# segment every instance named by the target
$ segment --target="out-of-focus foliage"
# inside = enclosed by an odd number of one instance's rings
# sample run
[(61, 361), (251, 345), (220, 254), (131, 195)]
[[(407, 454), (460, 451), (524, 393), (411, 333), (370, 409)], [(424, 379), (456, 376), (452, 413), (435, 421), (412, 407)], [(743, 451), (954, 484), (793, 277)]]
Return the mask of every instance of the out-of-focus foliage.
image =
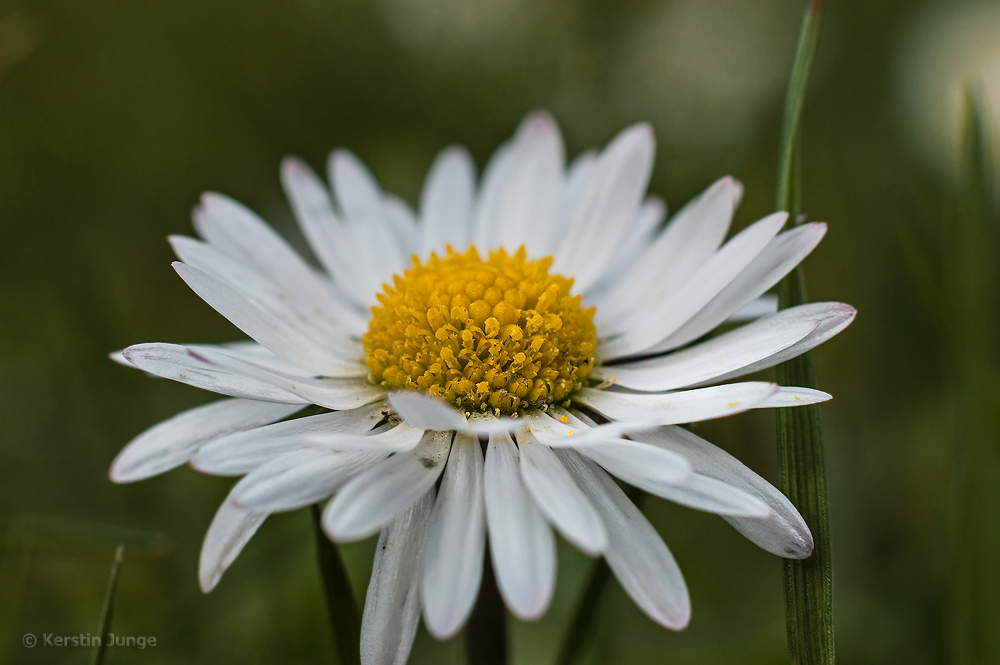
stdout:
[[(904, 31), (896, 62), (897, 112), (901, 126), (913, 140), (909, 143), (929, 166), (948, 179), (957, 181), (961, 168), (961, 126), (965, 117), (966, 89), (973, 88), (982, 99), (986, 109), (1000, 109), (1000, 4), (984, 0), (955, 3), (931, 3), (909, 20)], [(987, 130), (995, 134), (1000, 130), (1000, 112), (983, 117)]]
[[(23, 633), (93, 634), (100, 615), (110, 555), (121, 541), (130, 555), (119, 582), (114, 633), (157, 637), (156, 647), (111, 650), (109, 663), (328, 663), (331, 646), (307, 511), (271, 517), (210, 596), (197, 589), (197, 556), (206, 527), (232, 481), (181, 469), (136, 485), (116, 486), (106, 479), (110, 461), (132, 436), (169, 415), (212, 398), (196, 389), (145, 377), (107, 361), (107, 352), (143, 341), (225, 341), (238, 334), (184, 286), (169, 267), (168, 233), (190, 233), (189, 212), (204, 189), (227, 193), (260, 212), (302, 246), (278, 182), (279, 160), (297, 153), (321, 171), (328, 150), (342, 145), (358, 153), (385, 186), (414, 202), (435, 152), (451, 142), (469, 145), (480, 167), (526, 112), (539, 106), (555, 112), (571, 154), (603, 144), (629, 122), (651, 120), (660, 145), (651, 189), (677, 208), (721, 174), (731, 173), (747, 184), (737, 228), (772, 211), (781, 105), (802, 9), (798, 0), (342, 0), (0, 1), (0, 644), (0, 662), (84, 662), (86, 648), (22, 647)], [(939, 292), (939, 247), (951, 195), (949, 144), (957, 151), (958, 122), (932, 109), (967, 63), (998, 62), (1000, 47), (985, 38), (941, 79), (919, 48), (933, 42), (938, 61), (973, 46), (942, 17), (983, 4), (899, 0), (830, 0), (803, 124), (803, 206), (812, 218), (830, 222), (830, 233), (806, 265), (811, 299), (850, 302), (861, 311), (855, 324), (816, 353), (821, 386), (836, 396), (824, 409), (836, 586), (838, 653), (840, 663), (939, 663), (946, 652), (948, 476), (953, 449), (944, 381), (949, 294)], [(695, 612), (689, 630), (674, 634), (656, 626), (612, 583), (585, 660), (596, 663), (786, 663), (780, 561), (744, 540), (721, 520), (651, 498), (644, 509), (670, 545), (689, 582)], [(515, 663), (551, 663), (592, 561), (562, 545), (555, 607), (539, 622), (511, 627)], [(753, 412), (697, 429), (767, 477), (776, 478), (773, 415)], [(462, 662), (460, 639), (439, 644), (420, 630), (412, 663)], [(343, 547), (356, 597), (364, 598), (374, 542)], [(1000, 35), (1000, 18), (984, 10), (976, 29)]]

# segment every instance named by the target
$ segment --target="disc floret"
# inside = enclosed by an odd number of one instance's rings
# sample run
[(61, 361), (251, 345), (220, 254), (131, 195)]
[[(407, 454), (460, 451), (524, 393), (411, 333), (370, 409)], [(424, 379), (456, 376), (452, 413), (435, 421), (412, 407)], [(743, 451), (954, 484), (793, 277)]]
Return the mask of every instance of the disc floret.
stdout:
[(571, 296), (572, 280), (549, 272), (553, 259), (528, 260), (523, 246), (512, 256), (502, 249), (491, 252), (484, 262), (474, 245), (461, 255), (449, 246), (443, 258), (433, 253), (425, 263), (414, 257), (413, 266), (384, 286), (362, 341), (373, 380), (390, 389), (416, 389), (434, 395), (465, 411), (512, 414), (521, 409), (560, 402), (580, 388), (593, 367), (597, 333), (593, 323), (595, 308), (581, 308), (581, 295)]

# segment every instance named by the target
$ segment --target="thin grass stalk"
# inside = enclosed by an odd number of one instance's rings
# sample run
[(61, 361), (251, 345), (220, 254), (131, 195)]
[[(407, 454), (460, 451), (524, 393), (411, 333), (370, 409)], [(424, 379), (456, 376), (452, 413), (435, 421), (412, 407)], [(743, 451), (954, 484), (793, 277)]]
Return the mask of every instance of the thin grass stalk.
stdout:
[(120, 572), (123, 557), (124, 545), (119, 545), (116, 550), (110, 574), (98, 628), (99, 640), (92, 653), (91, 665), (103, 665), (107, 657), (108, 643), (114, 610)]
[[(779, 487), (803, 515), (813, 534), (814, 550), (809, 559), (784, 561), (784, 580), (787, 640), (791, 662), (797, 665), (831, 665), (835, 662), (831, 552), (823, 435), (820, 406), (812, 405), (791, 409), (779, 409), (777, 417), (778, 441)], [(801, 191), (800, 127), (806, 89), (819, 38), (823, 7), (821, 1), (814, 0), (806, 10), (789, 85), (783, 120), (779, 165), (777, 208), (788, 211), (796, 222), (800, 211)], [(784, 385), (818, 387), (813, 353), (808, 352), (777, 367), (777, 381)], [(779, 288), (779, 304), (783, 309), (807, 302), (803, 270), (797, 266), (782, 282)]]

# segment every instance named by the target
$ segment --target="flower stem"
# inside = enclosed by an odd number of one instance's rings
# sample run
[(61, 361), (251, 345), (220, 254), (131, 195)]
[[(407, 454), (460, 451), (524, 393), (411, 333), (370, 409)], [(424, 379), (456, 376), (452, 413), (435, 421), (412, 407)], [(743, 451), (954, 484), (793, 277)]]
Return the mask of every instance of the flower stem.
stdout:
[(611, 572), (607, 563), (602, 557), (596, 563), (578, 609), (559, 656), (558, 665), (573, 665), (585, 647), (594, 628), (597, 607), (610, 578)]
[(506, 610), (496, 582), (489, 551), (487, 546), (484, 564), (482, 583), (478, 597), (465, 631), (465, 642), (467, 661), (470, 665), (506, 665), (507, 661)]
[(328, 611), (338, 663), (342, 665), (360, 665), (360, 620), (358, 610), (344, 565), (338, 549), (326, 536), (321, 526), (321, 508), (317, 505), (312, 505), (311, 512), (314, 533), (316, 540), (319, 569)]
[[(798, 665), (829, 665), (835, 662), (833, 619), (832, 568), (822, 425), (819, 405), (778, 410), (778, 444), (779, 486), (800, 512), (811, 529), (814, 540), (814, 551), (809, 559), (784, 561), (784, 580), (788, 648), (792, 662)], [(822, 1), (813, 0), (806, 10), (789, 85), (784, 114), (781, 142), (777, 199), (777, 208), (796, 215), (799, 211), (800, 189), (799, 173), (800, 125), (806, 86), (817, 46), (822, 15)], [(808, 352), (777, 367), (777, 381), (784, 385), (817, 387), (814, 357)], [(796, 306), (807, 301), (802, 268), (797, 266), (782, 282), (779, 289), (779, 303), (782, 308)]]
[[(596, 620), (599, 604), (605, 589), (611, 578), (611, 571), (605, 559), (601, 558), (596, 562), (589, 581), (565, 638), (557, 661), (558, 665), (573, 665), (577, 660), (597, 628)], [(626, 487), (625, 491), (630, 500), (641, 510), (645, 501), (646, 495), (643, 491), (633, 487)]]

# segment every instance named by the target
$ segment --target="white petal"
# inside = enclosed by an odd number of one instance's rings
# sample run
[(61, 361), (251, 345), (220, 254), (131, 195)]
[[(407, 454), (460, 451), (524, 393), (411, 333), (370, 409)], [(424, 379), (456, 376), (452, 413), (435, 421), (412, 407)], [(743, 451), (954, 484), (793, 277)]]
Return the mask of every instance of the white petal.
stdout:
[(484, 489), (490, 551), (499, 589), (507, 605), (516, 616), (523, 620), (537, 619), (545, 612), (551, 602), (555, 586), (556, 563), (554, 538), (551, 528), (529, 494), (520, 474), (518, 449), (507, 433), (491, 436), (485, 460)]
[(541, 510), (549, 520), (570, 543), (589, 555), (597, 555), (607, 548), (607, 533), (596, 511), (555, 454), (550, 448), (537, 442), (531, 433), (519, 437), (521, 471), (524, 482)]
[(386, 214), (378, 217), (364, 218), (350, 218), (344, 221), (344, 227), (349, 239), (349, 245), (357, 255), (357, 272), (354, 277), (360, 292), (366, 295), (361, 302), (366, 311), (378, 303), (376, 296), (382, 290), (383, 284), (392, 282), (392, 276), (403, 272), (409, 265), (409, 256), (404, 255), (401, 248), (393, 241), (392, 232), (388, 225)]
[(420, 618), (420, 576), (422, 569), (424, 542), (434, 500), (434, 492), (432, 488), (406, 512), (389, 523), (383, 528), (376, 548), (372, 572), (367, 592), (361, 628), (360, 644), (362, 665), (406, 665)]
[[(680, 483), (641, 467), (625, 467), (619, 475), (628, 482), (653, 494), (695, 509), (711, 512), (725, 516), (734, 516), (761, 519), (769, 516), (769, 507), (752, 494), (707, 476), (696, 473), (689, 473)], [(585, 414), (576, 411), (567, 413), (574, 418), (574, 423), (582, 426), (593, 423)], [(686, 468), (690, 471), (690, 464), (685, 460)], [(608, 468), (613, 474), (615, 469)], [(612, 460), (613, 464), (621, 461)], [(639, 445), (646, 445), (640, 441)]]
[(192, 347), (188, 347), (190, 356), (203, 367), (206, 363), (276, 386), (313, 404), (336, 410), (346, 410), (365, 405), (385, 397), (386, 392), (384, 388), (370, 384), (366, 378), (330, 378), (293, 375), (278, 370), (268, 369), (254, 362), (244, 360), (229, 353), (224, 349), (218, 352), (202, 347), (193, 348), (194, 356), (190, 354)]
[(801, 354), (815, 347), (836, 335), (852, 322), (857, 311), (849, 305), (832, 302), (821, 302), (802, 305), (784, 310), (773, 316), (786, 316), (806, 319), (813, 318), (818, 321), (817, 327), (807, 336), (800, 341), (777, 353), (738, 370), (716, 377), (714, 381), (723, 381), (771, 367)]
[(777, 295), (771, 294), (765, 294), (751, 301), (726, 319), (723, 323), (730, 323), (732, 324), (753, 321), (766, 316), (772, 315), (778, 311), (778, 299)]
[(194, 213), (195, 225), (201, 236), (236, 259), (258, 270), (265, 278), (304, 299), (338, 320), (360, 322), (359, 313), (346, 308), (337, 298), (331, 284), (325, 279), (316, 274), (273, 228), (244, 206), (222, 195), (208, 193), (203, 196), (200, 207)]
[(453, 430), (474, 434), (489, 434), (508, 430), (519, 426), (516, 418), (501, 418), (486, 414), (474, 413), (468, 422), (462, 413), (446, 403), (426, 393), (418, 391), (396, 391), (389, 394), (389, 403), (398, 414), (410, 425), (423, 429), (441, 431)]
[(545, 256), (553, 254), (560, 245), (571, 220), (573, 218), (579, 202), (588, 190), (588, 184), (596, 169), (598, 154), (591, 149), (580, 154), (570, 163), (565, 176), (556, 222), (545, 240), (544, 246), (540, 244), (541, 255)]
[(734, 179), (733, 182), (734, 191), (733, 192), (733, 206), (734, 210), (738, 208), (743, 198), (744, 192), (744, 186), (742, 182)]
[(556, 407), (550, 407), (549, 411), (554, 417), (537, 410), (528, 411), (522, 416), (527, 428), (540, 443), (552, 447), (574, 447), (601, 443), (619, 438), (627, 433), (644, 429), (654, 429), (659, 426), (657, 418), (650, 418), (643, 421), (633, 419), (620, 422), (611, 422), (600, 425), (583, 423), (578, 420), (570, 421), (567, 412)]
[(424, 430), (412, 427), (403, 421), (389, 429), (366, 435), (336, 434), (314, 434), (303, 437), (303, 447), (346, 452), (412, 453), (424, 437)]
[(387, 193), (384, 198), (384, 208), (388, 224), (391, 228), (404, 257), (409, 257), (420, 251), (420, 233), (414, 212), (406, 202), (397, 196)]
[(232, 563), (266, 518), (268, 514), (252, 512), (237, 505), (228, 497), (219, 508), (207, 532), (201, 551), (199, 565), (199, 579), (201, 588), (206, 594), (217, 585), (225, 571)]
[(558, 451), (559, 455), (581, 488), (597, 510), (608, 530), (609, 544), (604, 556), (625, 591), (644, 612), (660, 625), (675, 630), (680, 630), (687, 626), (691, 613), (690, 598), (679, 567), (665, 544), (649, 522), (608, 475), (598, 467), (572, 451)]
[(351, 251), (346, 233), (334, 210), (329, 192), (321, 181), (305, 163), (295, 158), (288, 158), (282, 162), (281, 179), (300, 227), (317, 257), (339, 286), (357, 302), (366, 302), (370, 294), (360, 292), (361, 286), (355, 276), (360, 268), (356, 253)]
[(653, 238), (665, 219), (667, 212), (667, 204), (658, 196), (647, 196), (644, 200), (632, 221), (626, 236), (622, 238), (617, 251), (622, 258), (617, 260), (623, 262), (622, 269), (626, 265), (631, 266), (633, 261), (643, 254), (652, 242)]
[(814, 249), (826, 232), (826, 225), (821, 223), (808, 223), (780, 234), (715, 297), (700, 311), (679, 329), (654, 347), (655, 352), (679, 347), (699, 337), (713, 329), (732, 314), (776, 284)]
[(692, 472), (683, 483), (674, 484), (661, 481), (654, 477), (637, 477), (628, 481), (637, 487), (657, 496), (691, 508), (726, 516), (759, 519), (768, 518), (771, 514), (768, 505), (752, 494), (708, 476)]
[(343, 212), (343, 227), (352, 251), (357, 253), (354, 279), (359, 288), (363, 285), (371, 294), (364, 302), (365, 306), (375, 304), (375, 295), (380, 289), (382, 283), (403, 270), (409, 259), (397, 242), (385, 203), (385, 197), (374, 178), (356, 156), (345, 150), (335, 150), (329, 158), (330, 179), (338, 202)]
[(651, 173), (655, 143), (651, 128), (647, 125), (641, 124), (626, 129), (617, 136), (601, 154), (583, 197), (579, 201), (571, 217), (563, 239), (555, 254), (553, 272), (574, 276), (574, 290), (580, 294), (597, 282), (612, 259), (614, 250), (640, 205)]
[(169, 240), (177, 256), (187, 265), (209, 275), (292, 327), (301, 335), (311, 337), (313, 341), (332, 346), (340, 357), (350, 358), (360, 356), (364, 351), (357, 343), (350, 340), (350, 335), (359, 333), (358, 325), (360, 318), (357, 312), (349, 311), (340, 304), (329, 306), (306, 293), (275, 284), (253, 268), (234, 259), (207, 243), (182, 236), (171, 236)]
[(304, 405), (309, 404), (307, 400), (273, 384), (252, 376), (239, 373), (210, 361), (211, 356), (201, 350), (196, 351), (180, 345), (153, 343), (130, 346), (122, 353), (135, 366), (154, 375), (170, 379), (222, 394), (254, 400)]
[[(337, 202), (343, 212), (348, 230), (364, 230), (364, 236), (354, 235), (355, 248), (367, 251), (369, 259), (379, 259), (389, 269), (381, 271), (385, 278), (398, 271), (406, 257), (402, 254), (393, 234), (385, 204), (386, 198), (374, 177), (356, 156), (345, 149), (334, 150), (329, 159), (329, 175)], [(351, 225), (352, 221), (361, 223)], [(377, 267), (378, 263), (370, 266)]]
[[(765, 518), (769, 516), (769, 508), (751, 494), (718, 481), (713, 478), (690, 472), (691, 466), (681, 455), (688, 473), (681, 481), (676, 481), (641, 465), (625, 466), (620, 473), (608, 466), (608, 471), (614, 473), (630, 483), (653, 494), (689, 507), (722, 515), (731, 515), (756, 518)], [(567, 412), (573, 418), (573, 422), (581, 426), (593, 425), (593, 421), (580, 411)], [(612, 459), (611, 463), (621, 465), (621, 461)], [(631, 442), (640, 445), (646, 445), (643, 441)], [(651, 462), (651, 468), (657, 462)]]
[(255, 511), (271, 513), (292, 510), (316, 503), (327, 498), (352, 477), (385, 458), (390, 453), (350, 452), (306, 449), (291, 452), (277, 457), (260, 466), (240, 480), (233, 489), (231, 497), (239, 505)]
[(310, 403), (333, 409), (350, 409), (376, 401), (385, 395), (385, 389), (371, 385), (364, 379), (318, 379), (294, 376), (270, 370), (205, 347), (194, 348), (169, 344), (143, 344), (130, 347), (123, 352), (134, 365), (153, 374), (205, 389), (236, 397), (286, 403)]
[(305, 448), (304, 436), (316, 434), (333, 434), (360, 435), (370, 432), (388, 414), (388, 405), (384, 402), (377, 402), (360, 408), (299, 418), (221, 437), (204, 445), (190, 460), (190, 465), (201, 472), (218, 475), (244, 475), (278, 456)]
[(366, 366), (357, 360), (343, 358), (303, 334), (288, 323), (279, 319), (229, 286), (201, 271), (176, 261), (173, 266), (184, 281), (207, 303), (245, 333), (271, 351), (305, 369), (328, 376), (348, 377), (367, 376)]
[(478, 413), (472, 412), (468, 421), (462, 428), (457, 430), (470, 434), (477, 435), (490, 435), (495, 433), (508, 432), (520, 428), (522, 425), (519, 418), (503, 417), (497, 417), (492, 414), (486, 413)]
[(395, 391), (388, 394), (389, 403), (404, 420), (410, 425), (421, 429), (443, 431), (464, 429), (467, 423), (465, 416), (454, 408), (446, 403), (425, 393), (417, 391)]
[(683, 457), (675, 454), (663, 455), (664, 451), (643, 443), (617, 437), (599, 438), (569, 434), (560, 436), (556, 433), (561, 428), (571, 426), (584, 433), (614, 428), (618, 423), (608, 426), (592, 428), (569, 412), (556, 406), (548, 409), (552, 417), (545, 416), (551, 426), (545, 427), (541, 418), (532, 419), (532, 433), (540, 442), (556, 447), (570, 447), (600, 464), (611, 473), (632, 484), (651, 482), (680, 483), (690, 475), (690, 466)]
[(663, 285), (672, 285), (677, 289), (713, 254), (723, 241), (732, 218), (735, 187), (733, 179), (727, 177), (719, 180), (675, 214), (666, 227), (632, 268), (620, 278), (599, 304), (595, 320), (601, 329), (640, 306), (648, 292)]
[(639, 442), (626, 439), (615, 439), (610, 441), (573, 447), (576, 451), (595, 461), (612, 474), (633, 485), (648, 487), (665, 483), (670, 484), (683, 483), (690, 475), (690, 466), (682, 456), (663, 456), (663, 450), (657, 450)]
[(585, 294), (585, 305), (600, 303), (607, 291), (639, 261), (653, 241), (666, 215), (667, 210), (665, 202), (658, 197), (650, 196), (645, 199), (616, 248), (613, 259), (605, 270), (600, 281)]
[(473, 217), (473, 235), (474, 243), (480, 250), (486, 252), (488, 248), (495, 247), (495, 239), (498, 226), (496, 215), (501, 201), (504, 183), (508, 175), (513, 157), (513, 146), (509, 143), (505, 143), (496, 150), (484, 170), (482, 182)]
[(633, 420), (645, 422), (655, 420), (663, 424), (677, 424), (712, 419), (734, 414), (752, 408), (778, 390), (778, 385), (764, 382), (744, 382), (669, 393), (629, 393), (585, 388), (574, 395), (574, 400), (593, 409), (609, 419), (624, 421)]
[(116, 363), (130, 368), (135, 368), (125, 357), (122, 350), (118, 350), (113, 352), (109, 353), (109, 357), (112, 361)]
[(456, 251), (462, 252), (469, 246), (476, 173), (472, 159), (465, 149), (458, 147), (446, 148), (439, 154), (431, 168), (425, 183), (421, 198), (422, 240), (421, 256), (427, 257), (432, 250), (441, 253), (449, 243)]
[(765, 217), (737, 234), (695, 271), (685, 283), (670, 296), (664, 297), (667, 291), (656, 290), (639, 306), (612, 326), (608, 326), (607, 331), (625, 331), (622, 335), (607, 341), (599, 352), (603, 358), (608, 359), (640, 353), (671, 334), (698, 312), (738, 276), (745, 267), (757, 257), (780, 230), (787, 218), (787, 213), (781, 212)]
[(334, 541), (349, 541), (362, 539), (375, 533), (384, 525), (403, 512), (433, 487), (445, 464), (453, 435), (449, 432), (426, 432), (417, 447), (410, 452), (399, 453), (377, 464), (349, 481), (326, 507), (323, 516), (323, 528)]
[(564, 153), (563, 143), (557, 126), (552, 117), (542, 111), (528, 116), (521, 124), (512, 142), (510, 162), (496, 205), (493, 222), (496, 226), (491, 235), (492, 245), (482, 247), (483, 251), (500, 245), (512, 253), (523, 244), (531, 255), (537, 255), (541, 248), (536, 241), (546, 238), (554, 224), (562, 188)]
[(119, 483), (131, 482), (157, 475), (187, 462), (203, 444), (232, 433), (258, 428), (291, 415), (302, 408), (301, 406), (235, 399), (227, 399), (187, 410), (146, 430), (135, 438), (118, 454), (111, 467), (110, 475), (112, 480)]
[(810, 531), (799, 513), (787, 498), (776, 488), (726, 452), (683, 428), (674, 426), (637, 435), (637, 439), (680, 453), (688, 459), (698, 473), (708, 476), (755, 495), (769, 506), (771, 514), (768, 520), (726, 517), (727, 521), (750, 540), (767, 551), (787, 558), (807, 558), (813, 551), (813, 541)]
[(302, 378), (308, 378), (316, 375), (284, 359), (252, 340), (246, 340), (219, 344), (187, 344), (183, 346), (198, 353), (220, 353), (260, 367), (266, 370), (273, 371)]
[(229, 197), (213, 192), (203, 194), (199, 207), (194, 210), (194, 223), (199, 235), (234, 258), (273, 274), (287, 274), (298, 258), (296, 254), (273, 228), (252, 211)]
[(611, 380), (613, 384), (640, 391), (663, 391), (701, 384), (722, 376), (727, 376), (781, 352), (810, 335), (821, 323), (813, 318), (800, 319), (793, 308), (790, 315), (781, 314), (759, 320), (687, 348), (662, 356), (644, 360), (595, 368), (592, 376), (599, 380)]
[(783, 386), (772, 395), (759, 404), (754, 408), (776, 408), (802, 406), (820, 403), (833, 399), (831, 395), (822, 391), (810, 388)]
[(350, 151), (339, 149), (330, 154), (328, 163), (329, 175), (338, 204), (347, 217), (369, 217), (381, 211), (383, 197), (381, 189), (372, 175), (360, 160)]
[(422, 587), (422, 604), (425, 623), (430, 633), (438, 639), (446, 639), (454, 634), (462, 627), (472, 610), (480, 586), (485, 552), (485, 517), (483, 491), (483, 459), (478, 439), (461, 433), (456, 436), (433, 511), (426, 541)]
[(268, 296), (275, 295), (280, 288), (254, 268), (212, 244), (182, 235), (170, 235), (168, 239), (175, 254), (185, 264), (202, 271), (230, 285), (239, 285), (244, 287), (243, 291)]

